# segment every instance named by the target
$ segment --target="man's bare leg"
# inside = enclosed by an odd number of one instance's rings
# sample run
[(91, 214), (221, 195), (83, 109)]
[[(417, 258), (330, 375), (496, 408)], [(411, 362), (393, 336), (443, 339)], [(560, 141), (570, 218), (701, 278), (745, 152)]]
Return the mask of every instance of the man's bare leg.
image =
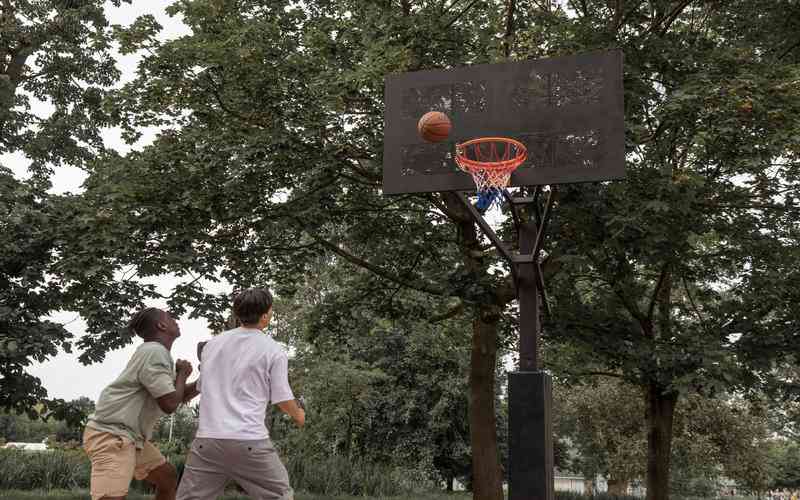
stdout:
[(175, 467), (171, 463), (166, 462), (149, 473), (145, 480), (155, 486), (156, 490), (155, 500), (175, 500), (177, 488), (177, 472)]

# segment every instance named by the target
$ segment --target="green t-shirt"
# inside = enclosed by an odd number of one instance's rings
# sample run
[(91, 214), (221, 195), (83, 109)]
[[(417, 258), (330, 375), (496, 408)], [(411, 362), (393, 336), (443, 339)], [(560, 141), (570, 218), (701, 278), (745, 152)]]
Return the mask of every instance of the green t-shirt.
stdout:
[(141, 448), (146, 440), (151, 439), (153, 429), (159, 418), (164, 414), (158, 405), (156, 399), (174, 391), (175, 370), (173, 361), (168, 349), (158, 342), (144, 342), (136, 351), (119, 377), (102, 391), (94, 413), (89, 417), (88, 426), (100, 431), (108, 432), (131, 439), (137, 448)]

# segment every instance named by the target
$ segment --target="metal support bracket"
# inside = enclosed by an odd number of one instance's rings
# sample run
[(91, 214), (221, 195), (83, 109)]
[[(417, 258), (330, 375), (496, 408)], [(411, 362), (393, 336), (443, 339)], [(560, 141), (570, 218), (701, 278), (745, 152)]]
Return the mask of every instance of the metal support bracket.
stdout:
[(513, 252), (497, 235), (480, 212), (469, 200), (464, 192), (458, 192), (458, 198), (469, 212), (482, 231), (510, 266), (515, 285), (518, 291), (519, 266), (536, 265), (536, 271), (537, 289), (540, 294), (545, 314), (549, 316), (550, 312), (539, 258), (543, 245), (554, 202), (555, 187), (551, 187), (546, 200), (544, 214), (539, 207), (539, 200), (542, 194), (541, 186), (536, 186), (533, 196), (512, 197), (507, 191), (503, 190), (503, 196), (509, 204), (518, 241), (521, 227), (524, 223), (523, 219), (522, 208), (528, 208), (527, 220), (534, 219), (537, 231), (534, 247), (531, 253), (524, 253)]

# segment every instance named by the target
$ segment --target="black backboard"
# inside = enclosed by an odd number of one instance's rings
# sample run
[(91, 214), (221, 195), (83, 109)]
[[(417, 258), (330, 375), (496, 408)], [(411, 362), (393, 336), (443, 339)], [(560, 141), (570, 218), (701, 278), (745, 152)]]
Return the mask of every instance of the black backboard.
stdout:
[[(499, 136), (517, 139), (528, 147), (528, 159), (511, 178), (510, 186), (521, 186), (609, 180), (624, 177), (624, 119), (621, 51), (609, 51), (530, 61), (514, 62), (390, 75), (385, 81), (385, 132), (383, 158), (383, 189), (386, 194), (465, 190), (474, 190), (475, 186), (470, 176), (460, 171), (453, 160), (454, 144), (478, 137)], [(447, 141), (435, 144), (424, 142), (417, 133), (417, 121), (426, 111), (441, 110), (451, 118), (453, 129)]]

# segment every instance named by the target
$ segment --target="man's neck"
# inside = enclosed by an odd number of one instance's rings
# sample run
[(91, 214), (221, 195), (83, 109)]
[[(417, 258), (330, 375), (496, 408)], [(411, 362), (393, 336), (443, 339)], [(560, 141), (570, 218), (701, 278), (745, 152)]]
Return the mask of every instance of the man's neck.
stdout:
[(152, 342), (156, 342), (162, 345), (170, 352), (175, 339), (160, 335), (158, 336), (147, 339), (147, 341)]

